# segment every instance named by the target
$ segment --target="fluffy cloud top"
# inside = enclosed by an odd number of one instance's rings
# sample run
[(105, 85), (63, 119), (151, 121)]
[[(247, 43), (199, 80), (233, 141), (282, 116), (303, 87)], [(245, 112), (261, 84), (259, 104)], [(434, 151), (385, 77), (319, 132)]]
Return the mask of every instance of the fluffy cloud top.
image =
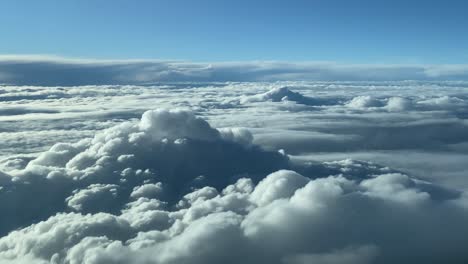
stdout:
[(466, 249), (468, 214), (467, 194), (457, 190), (448, 189), (372, 163), (349, 160), (330, 162), (303, 162), (292, 160), (282, 151), (267, 151), (252, 143), (253, 136), (245, 129), (217, 129), (191, 112), (176, 110), (152, 110), (144, 113), (139, 121), (122, 123), (98, 133), (92, 138), (73, 143), (59, 143), (30, 161), (25, 168), (0, 174), (0, 225), (3, 236), (0, 240), (0, 261), (7, 263), (274, 263), (280, 264), (299, 263), (466, 263), (468, 256)]
[[(267, 151), (250, 144), (252, 136), (248, 131), (236, 129), (217, 130), (202, 119), (194, 116), (193, 113), (179, 110), (155, 110), (145, 112), (138, 123), (126, 122), (96, 134), (94, 138), (71, 144), (59, 143), (42, 153), (28, 164), (24, 170), (16, 171), (14, 177), (2, 176), (2, 188), (0, 198), (9, 203), (0, 203), (2, 213), (0, 233), (13, 229), (47, 217), (56, 212), (66, 210), (64, 200), (69, 208), (86, 213), (99, 211), (112, 212), (118, 211), (129, 196), (136, 199), (142, 197), (164, 199), (172, 203), (176, 202), (189, 190), (209, 184), (219, 189), (245, 175), (257, 180), (278, 169), (288, 167), (288, 158), (279, 152)], [(17, 208), (32, 208), (17, 215)], [(167, 191), (163, 191), (162, 185), (166, 185)], [(45, 191), (47, 196), (39, 195)]]
[(314, 98), (305, 96), (297, 92), (292, 91), (287, 87), (281, 87), (279, 88), (275, 88), (267, 92), (260, 94), (249, 96), (244, 96), (240, 98), (239, 102), (242, 104), (260, 102), (264, 102), (268, 101), (275, 102), (287, 101), (294, 102), (300, 104), (309, 105), (313, 106), (314, 105), (320, 106), (325, 105), (333, 105), (339, 102), (335, 99)]
[[(181, 209), (165, 210), (158, 206), (148, 207), (143, 210), (125, 209), (116, 215), (101, 213), (84, 215), (71, 213), (62, 213), (22, 230), (15, 231), (0, 240), (0, 258), (21, 261), (64, 263), (217, 263), (221, 261), (229, 263), (308, 263), (313, 260), (322, 263), (435, 263), (446, 260), (452, 263), (464, 263), (467, 258), (465, 247), (467, 239), (463, 231), (468, 220), (468, 211), (457, 205), (458, 199), (439, 200), (419, 187), (415, 181), (404, 175), (384, 174), (362, 181), (349, 180), (342, 176), (333, 176), (314, 180), (310, 180), (291, 171), (281, 171), (269, 175), (252, 190), (242, 191), (234, 186), (243, 184), (244, 178), (225, 189), (222, 193), (201, 197), (198, 190), (186, 195), (200, 197)], [(451, 216), (440, 219), (440, 215)], [(137, 206), (130, 203), (128, 207)]]
[[(289, 82), (209, 83), (59, 87), (19, 86), (0, 86), (0, 146), (2, 150), (0, 180), (0, 263), (328, 263), (467, 263), (468, 186), (466, 181), (468, 144), (468, 96), (466, 82), (405, 82)], [(156, 106), (170, 109), (150, 110)]]

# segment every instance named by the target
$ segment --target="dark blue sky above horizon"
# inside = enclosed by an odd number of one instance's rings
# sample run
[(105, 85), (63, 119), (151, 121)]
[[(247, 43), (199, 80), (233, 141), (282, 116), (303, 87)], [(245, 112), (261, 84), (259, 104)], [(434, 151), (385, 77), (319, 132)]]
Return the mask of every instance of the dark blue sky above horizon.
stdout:
[(67, 1), (51, 0), (37, 1), (15, 0), (0, 1), (0, 25), (1, 31), (0, 54), (50, 54), (72, 57), (120, 59), (145, 58), (211, 61), (275, 60), (294, 61), (335, 61), (347, 63), (405, 63), (460, 64), (468, 62), (468, 1), (387, 1), (379, 0), (339, 1), (335, 0), (301, 1), (296, 0), (284, 1), (220, 1), (210, 0), (190, 1), (176, 0), (142, 1), (118, 0), (111, 1), (95, 0)]

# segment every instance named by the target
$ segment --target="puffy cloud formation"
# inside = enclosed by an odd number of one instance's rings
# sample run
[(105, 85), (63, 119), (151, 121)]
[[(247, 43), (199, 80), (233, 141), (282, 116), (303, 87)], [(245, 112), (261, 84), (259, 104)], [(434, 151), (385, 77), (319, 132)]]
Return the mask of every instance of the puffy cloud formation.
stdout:
[(114, 201), (117, 195), (118, 186), (114, 184), (91, 184), (86, 188), (81, 190), (77, 190), (73, 191), (73, 195), (66, 199), (67, 205), (77, 211), (98, 211), (105, 210), (106, 206), (111, 205)]
[(160, 182), (155, 184), (154, 183), (150, 183), (135, 187), (130, 195), (130, 197), (134, 198), (145, 197), (150, 198), (159, 196), (162, 192), (163, 190), (162, 185)]
[[(278, 152), (263, 150), (257, 146), (251, 144), (252, 136), (248, 131), (239, 129), (228, 129), (218, 130), (212, 127), (204, 120), (187, 111), (175, 110), (156, 110), (145, 112), (138, 123), (126, 122), (98, 133), (93, 139), (86, 139), (72, 144), (58, 143), (34, 159), (22, 170), (16, 171), (12, 177), (4, 175), (0, 199), (9, 203), (0, 203), (2, 213), (0, 233), (46, 218), (55, 212), (66, 211), (65, 205), (75, 211), (85, 212), (117, 212), (129, 198), (160, 198), (172, 203), (177, 202), (185, 193), (194, 188), (204, 187), (207, 183), (216, 188), (222, 188), (239, 178), (247, 176), (257, 180), (278, 169), (289, 167), (288, 157)], [(33, 208), (17, 215), (17, 208), (28, 208)], [(41, 191), (48, 194), (36, 197)]]
[[(466, 82), (263, 82), (259, 83), (196, 83), (135, 86), (88, 86), (70, 87), (0, 86), (0, 118), (1, 153), (0, 165), (0, 263), (347, 263), (466, 263), (468, 187), (466, 179), (468, 150), (468, 97)], [(189, 109), (193, 110), (151, 110), (155, 106), (171, 109)]]
[(440, 200), (434, 191), (403, 174), (381, 174), (365, 180), (351, 180), (342, 175), (316, 179), (310, 179), (292, 171), (282, 170), (271, 174), (255, 185), (246, 178), (242, 178), (219, 193), (207, 187), (189, 193), (180, 201), (184, 203), (167, 210), (160, 201), (141, 198), (136, 202), (129, 202), (117, 214), (101, 213), (89, 214), (61, 213), (23, 229), (15, 231), (0, 239), (0, 260), (37, 263), (217, 263), (221, 261), (231, 263), (338, 263), (437, 263), (444, 260), (453, 263), (464, 263), (468, 257), (465, 246), (468, 239), (464, 232), (468, 218), (468, 209), (459, 206), (459, 196)]
[(197, 140), (212, 141), (218, 140), (220, 136), (218, 131), (210, 126), (206, 121), (195, 117), (192, 113), (181, 111), (164, 112), (160, 111), (146, 111), (143, 115), (139, 124), (140, 131), (148, 131), (152, 138), (157, 139), (165, 139), (172, 140), (189, 138)]
[(352, 108), (356, 108), (360, 109), (372, 107), (377, 107), (382, 106), (381, 102), (375, 98), (374, 98), (370, 96), (359, 96), (354, 98), (346, 104), (350, 107)]
[[(121, 85), (62, 87), (0, 86), (0, 107), (29, 109), (11, 116), (9, 112), (0, 113), (0, 149), (0, 168), (5, 171), (24, 169), (27, 163), (58, 142), (76, 142), (84, 138), (93, 137), (97, 131), (119, 124), (123, 121), (139, 119), (146, 110), (154, 107), (190, 109), (220, 129), (220, 136), (228, 142), (230, 137), (245, 141), (241, 144), (256, 144), (272, 150), (284, 149), (288, 154), (305, 156), (312, 155), (320, 159), (331, 160), (351, 158), (370, 160), (404, 170), (418, 176), (464, 188), (468, 186), (464, 180), (468, 167), (463, 165), (468, 155), (467, 117), (468, 111), (467, 82), (426, 82), (405, 81), (401, 82), (278, 82), (244, 83), (186, 83), (137, 86)], [(377, 105), (367, 107), (363, 104), (356, 108), (346, 105), (356, 98), (370, 98)], [(132, 160), (135, 155), (124, 152), (118, 160)], [(253, 138), (244, 127), (256, 134)], [(285, 94), (290, 99), (281, 101)], [(412, 159), (402, 158), (410, 154)], [(305, 102), (296, 98), (311, 100)], [(430, 169), (426, 164), (434, 164)]]
[(412, 100), (413, 99), (401, 97), (392, 97), (380, 99), (372, 96), (358, 96), (353, 98), (348, 102), (346, 104), (347, 107), (360, 110), (371, 110), (381, 108), (385, 109), (390, 112), (400, 112), (412, 110), (414, 106)]
[(251, 96), (245, 96), (240, 99), (240, 103), (244, 104), (246, 103), (261, 102), (270, 101), (274, 102), (287, 101), (295, 102), (299, 104), (310, 105), (332, 105), (338, 103), (332, 99), (333, 100), (322, 98), (313, 98), (304, 96), (297, 92), (292, 91), (287, 87), (281, 87), (279, 88), (275, 88), (265, 93), (255, 95)]
[(412, 102), (412, 101), (406, 98), (398, 97), (392, 97), (388, 99), (387, 104), (386, 106), (389, 111), (393, 111), (398, 112), (409, 110), (413, 107)]
[(252, 62), (215, 62), (217, 63), (150, 60), (94, 60), (70, 59), (51, 56), (32, 56), (0, 56), (0, 83), (5, 83), (17, 85), (61, 85), (66, 86), (85, 85), (120, 84), (142, 84), (154, 82), (215, 82), (238, 81), (293, 81), (297, 80), (348, 81), (435, 80), (468, 80), (468, 65), (413, 65), (343, 64), (332, 62), (278, 62), (274, 61)]

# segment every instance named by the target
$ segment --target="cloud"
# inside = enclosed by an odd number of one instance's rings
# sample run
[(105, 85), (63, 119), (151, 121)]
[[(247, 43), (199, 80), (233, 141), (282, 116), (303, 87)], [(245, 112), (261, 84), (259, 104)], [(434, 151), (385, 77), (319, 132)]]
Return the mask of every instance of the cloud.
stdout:
[[(49, 261), (53, 263), (216, 263), (222, 260), (228, 263), (307, 263), (311, 261), (322, 263), (437, 263), (444, 259), (454, 263), (464, 263), (468, 257), (464, 248), (467, 238), (460, 230), (465, 229), (468, 215), (464, 198), (434, 199), (431, 191), (426, 189), (416, 181), (405, 175), (383, 174), (367, 180), (352, 180), (342, 176), (333, 176), (317, 179), (308, 179), (292, 171), (280, 171), (269, 175), (253, 189), (244, 188), (247, 179), (241, 179), (217, 195), (207, 189), (187, 194), (186, 199), (198, 197), (181, 209), (166, 210), (150, 200), (139, 199), (138, 205), (132, 202), (116, 215), (104, 213), (89, 214), (61, 213), (19, 231), (15, 231), (0, 239), (0, 259)], [(142, 207), (144, 203), (152, 203), (155, 205)], [(410, 229), (412, 237), (406, 236)], [(447, 228), (438, 228), (445, 223)]]
[(386, 107), (389, 111), (398, 112), (411, 110), (413, 108), (413, 104), (412, 100), (406, 98), (398, 97), (390, 97), (388, 99)]
[(162, 185), (161, 183), (151, 184), (153, 183), (150, 183), (135, 187), (130, 195), (130, 197), (135, 198), (143, 197), (150, 198), (156, 198), (161, 194), (163, 190)]
[(291, 197), (294, 192), (308, 183), (309, 179), (298, 174), (293, 171), (287, 171), (281, 170), (269, 175), (269, 176), (260, 182), (252, 193), (251, 198), (253, 202), (259, 205), (265, 205), (270, 203), (278, 199), (284, 198)]
[(377, 107), (382, 106), (382, 103), (378, 100), (377, 99), (370, 96), (359, 96), (354, 98), (350, 101), (347, 104), (348, 107), (360, 109), (365, 108), (373, 107)]
[(350, 160), (319, 162), (292, 160), (283, 152), (265, 150), (253, 144), (251, 133), (244, 129), (217, 129), (193, 113), (180, 110), (151, 110), (144, 113), (139, 121), (124, 122), (98, 133), (92, 138), (73, 143), (59, 143), (30, 161), (26, 168), (0, 174), (0, 202), (2, 237), (0, 241), (0, 260), (36, 263), (216, 263), (309, 263), (437, 263), (441, 261), (464, 263), (468, 258), (465, 248), (468, 239), (461, 230), (466, 229), (468, 221), (466, 192), (445, 188), (372, 163)]
[(235, 62), (219, 62), (215, 63), (174, 61), (142, 60), (98, 60), (70, 59), (51, 56), (11, 56), (0, 56), (0, 83), (6, 83), (18, 85), (62, 85), (66, 86), (83, 85), (116, 84), (141, 84), (155, 82), (199, 82), (252, 81), (305, 80), (349, 81), (364, 80), (368, 81), (391, 80), (468, 80), (468, 65), (402, 65), (342, 64), (331, 62), (277, 62), (273, 61)]
[[(218, 130), (212, 127), (204, 120), (195, 116), (190, 112), (178, 110), (156, 110), (145, 112), (138, 123), (125, 122), (95, 135), (94, 139), (86, 139), (72, 144), (58, 143), (29, 162), (25, 168), (16, 172), (9, 182), (7, 179), (0, 196), (7, 203), (0, 203), (2, 214), (0, 233), (43, 219), (59, 211), (66, 211), (65, 205), (76, 211), (89, 212), (117, 212), (129, 197), (163, 198), (172, 203), (177, 202), (189, 189), (205, 186), (208, 182), (212, 187), (221, 188), (243, 176), (248, 176), (257, 180), (278, 169), (289, 167), (288, 157), (276, 151), (266, 151), (251, 143), (252, 136), (248, 131), (235, 129)], [(21, 214), (16, 213), (16, 208), (31, 208)], [(47, 196), (33, 197), (45, 191)]]
[(16, 86), (0, 86), (1, 108), (29, 110), (0, 116), (1, 155), (0, 194), (0, 262), (11, 263), (274, 263), (465, 263), (468, 258), (465, 250), (468, 215), (468, 197), (466, 177), (468, 98), (465, 82), (301, 82), (199, 83), (144, 85), (117, 85), (64, 87)]
[(68, 214), (58, 214), (49, 218), (48, 220), (22, 230), (12, 232), (9, 236), (2, 238), (0, 243), (1, 259), (18, 261), (22, 261), (30, 256), (36, 260), (49, 261), (57, 263), (54, 259), (59, 259), (65, 254), (68, 249), (81, 241), (84, 237), (105, 236), (111, 239), (129, 239), (131, 230), (127, 222), (112, 215), (101, 213), (85, 215), (70, 213)]
[(301, 104), (314, 106), (331, 105), (337, 104), (339, 102), (335, 99), (317, 98), (306, 97), (297, 92), (292, 91), (287, 87), (281, 87), (279, 88), (275, 88), (265, 93), (248, 96), (243, 96), (240, 100), (240, 104), (259, 102), (263, 102), (270, 101), (274, 102), (289, 101)]
[(73, 191), (73, 194), (65, 200), (68, 206), (69, 207), (77, 211), (90, 212), (94, 212), (105, 211), (107, 206), (111, 205), (114, 201), (117, 195), (118, 185), (110, 184), (92, 184), (85, 188), (85, 189)]

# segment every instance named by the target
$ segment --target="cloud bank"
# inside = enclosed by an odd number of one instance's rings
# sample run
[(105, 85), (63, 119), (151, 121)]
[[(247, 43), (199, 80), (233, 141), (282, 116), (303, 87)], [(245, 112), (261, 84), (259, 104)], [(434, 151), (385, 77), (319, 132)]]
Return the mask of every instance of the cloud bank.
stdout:
[(252, 134), (242, 129), (217, 129), (191, 112), (176, 110), (154, 110), (145, 112), (138, 122), (125, 122), (76, 143), (59, 143), (29, 162), (25, 168), (1, 175), (0, 204), (1, 217), (0, 260), (19, 263), (206, 263), (311, 263), (439, 263), (443, 261), (462, 264), (468, 260), (466, 249), (468, 238), (464, 232), (468, 222), (468, 201), (466, 193), (441, 187), (371, 163), (361, 163), (350, 160), (312, 165), (291, 162), (284, 152), (266, 151), (252, 144)]
[(171, 83), (143, 85), (33, 86), (0, 86), (0, 248), (0, 263), (291, 263), (467, 263), (468, 195), (467, 167), (468, 149), (468, 83), (460, 81), (322, 82), (281, 82)]
[(247, 130), (236, 128), (216, 129), (204, 120), (187, 111), (158, 109), (145, 112), (139, 121), (124, 122), (98, 133), (92, 138), (73, 143), (58, 143), (29, 162), (25, 168), (0, 174), (0, 205), (1, 217), (0, 260), (6, 263), (217, 263), (403, 263), (464, 263), (468, 260), (466, 231), (468, 220), (468, 193), (426, 182), (377, 164), (347, 160), (311, 164), (291, 160), (284, 151), (267, 151), (252, 143), (252, 136)]
[(0, 83), (16, 85), (44, 85), (53, 86), (60, 85), (65, 86), (88, 85), (117, 84), (140, 84), (160, 82), (194, 82), (283, 81), (305, 80), (334, 81), (380, 81), (417, 80), (468, 80), (468, 65), (393, 65), (363, 64), (344, 64), (332, 62), (285, 62), (265, 61), (243, 62), (199, 62), (140, 60), (95, 60), (71, 59), (49, 56), (24, 56), (0, 56)]

